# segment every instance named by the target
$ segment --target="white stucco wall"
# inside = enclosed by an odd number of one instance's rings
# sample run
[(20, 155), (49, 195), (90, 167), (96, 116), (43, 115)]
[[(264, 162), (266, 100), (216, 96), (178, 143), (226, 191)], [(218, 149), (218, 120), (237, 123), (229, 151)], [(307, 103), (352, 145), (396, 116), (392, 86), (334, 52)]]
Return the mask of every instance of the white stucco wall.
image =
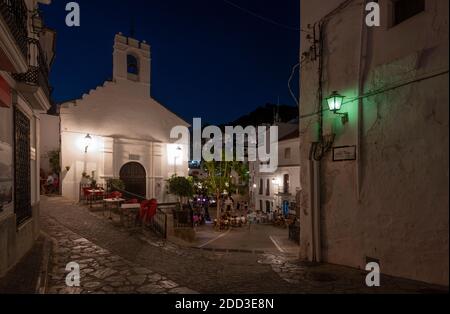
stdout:
[(42, 114), (39, 116), (40, 120), (40, 142), (41, 140), (40, 168), (44, 170), (46, 173), (50, 173), (50, 168), (48, 154), (50, 151), (59, 150), (60, 148), (60, 117), (54, 115)]
[[(175, 173), (175, 168), (174, 163), (169, 160), (168, 151), (167, 147), (172, 144), (166, 143), (161, 143), (100, 136), (91, 134), (92, 138), (92, 142), (86, 154), (82, 145), (85, 134), (80, 132), (75, 133), (71, 132), (63, 131), (61, 135), (62, 149), (62, 194), (70, 199), (79, 200), (79, 185), (82, 179), (82, 173), (85, 172), (90, 175), (94, 171), (95, 177), (99, 183), (104, 181), (107, 178), (119, 178), (120, 169), (128, 162), (138, 162), (145, 168), (146, 174), (146, 180), (147, 198), (156, 198), (160, 201), (171, 201), (170, 196), (165, 193), (166, 181), (169, 177)], [(188, 174), (187, 163), (187, 158), (181, 157), (177, 159), (176, 173), (180, 176), (184, 176)], [(183, 147), (183, 151), (187, 151), (187, 147)], [(69, 166), (69, 172), (65, 169)]]
[[(360, 116), (361, 139), (357, 161), (333, 162), (331, 153), (326, 154), (320, 164), (321, 221), (320, 230), (322, 260), (364, 269), (367, 257), (379, 259), (382, 273), (424, 281), (448, 285), (448, 111), (448, 73), (402, 86), (398, 84), (448, 71), (448, 0), (426, 0), (426, 11), (394, 27), (388, 25), (388, 0), (381, 1), (383, 26), (366, 30), (367, 52), (364, 59), (364, 93), (391, 86), (399, 87), (363, 99), (360, 114), (357, 101), (346, 103), (341, 111), (349, 113), (349, 124), (342, 125), (339, 117), (328, 112), (324, 113), (324, 134), (336, 134), (334, 146), (358, 145), (358, 116)], [(331, 18), (325, 30), (324, 57), (324, 97), (336, 90), (350, 99), (358, 94), (358, 78), (360, 31), (362, 20), (362, 1), (355, 0), (346, 8)], [(317, 116), (301, 119), (300, 129), (304, 131), (301, 140), (301, 183), (303, 187), (301, 207), (301, 259), (312, 259), (313, 236), (309, 162), (310, 142), (317, 140)], [(317, 111), (318, 60), (303, 64), (301, 71), (301, 98), (300, 115), (307, 115)], [(343, 1), (326, 1), (326, 3), (309, 0), (301, 0), (301, 22), (303, 27), (315, 22)], [(301, 52), (309, 50), (309, 41), (303, 36)]]

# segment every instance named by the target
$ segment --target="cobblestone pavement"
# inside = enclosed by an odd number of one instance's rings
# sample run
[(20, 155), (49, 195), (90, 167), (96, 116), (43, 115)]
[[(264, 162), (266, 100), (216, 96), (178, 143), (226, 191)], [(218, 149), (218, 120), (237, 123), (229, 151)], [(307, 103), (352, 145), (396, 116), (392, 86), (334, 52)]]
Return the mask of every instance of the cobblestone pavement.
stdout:
[[(109, 251), (100, 247), (72, 232), (58, 223), (55, 219), (47, 217), (44, 221), (44, 227), (51, 237), (54, 243), (52, 263), (49, 272), (49, 281), (47, 293), (54, 294), (78, 294), (93, 293), (97, 294), (106, 293), (175, 293), (192, 294), (196, 293), (195, 291), (181, 286), (159, 274), (154, 272), (147, 268), (128, 261), (117, 255), (113, 254)], [(71, 262), (77, 262), (80, 268), (80, 287), (68, 287), (65, 283), (65, 279), (69, 271), (66, 271), (66, 265)]]
[[(211, 251), (184, 247), (161, 240), (149, 234), (121, 228), (102, 216), (93, 214), (85, 207), (76, 205), (62, 198), (43, 198), (41, 204), (41, 212), (43, 228), (54, 240), (56, 245), (54, 252), (49, 291), (55, 293), (140, 293), (218, 293), (231, 293), (235, 294), (248, 293), (262, 294), (273, 293), (406, 293), (447, 292), (443, 288), (401, 279), (382, 276), (380, 288), (368, 288), (365, 284), (365, 273), (351, 268), (329, 265), (308, 265), (300, 263), (295, 255), (281, 254), (255, 254), (230, 251)], [(65, 283), (65, 265), (73, 260), (81, 264), (81, 289), (66, 288)]]

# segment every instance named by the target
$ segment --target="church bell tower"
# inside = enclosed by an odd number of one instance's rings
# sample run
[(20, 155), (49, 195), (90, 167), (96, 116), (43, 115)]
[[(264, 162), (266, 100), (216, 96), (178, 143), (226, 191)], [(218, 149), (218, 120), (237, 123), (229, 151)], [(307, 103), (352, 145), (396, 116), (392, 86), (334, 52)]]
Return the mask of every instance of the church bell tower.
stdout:
[(118, 83), (131, 83), (146, 89), (148, 91), (148, 95), (150, 98), (151, 78), (151, 55), (150, 46), (144, 41), (141, 42), (133, 38), (125, 36), (121, 33), (115, 35), (113, 58), (113, 80)]

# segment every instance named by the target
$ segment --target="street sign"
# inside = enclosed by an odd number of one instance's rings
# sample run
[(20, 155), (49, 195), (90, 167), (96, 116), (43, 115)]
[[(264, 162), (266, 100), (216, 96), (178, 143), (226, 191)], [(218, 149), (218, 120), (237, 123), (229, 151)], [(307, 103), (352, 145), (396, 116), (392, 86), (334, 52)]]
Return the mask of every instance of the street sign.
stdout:
[(356, 146), (342, 146), (340, 147), (334, 147), (333, 150), (333, 161), (349, 161), (356, 160)]

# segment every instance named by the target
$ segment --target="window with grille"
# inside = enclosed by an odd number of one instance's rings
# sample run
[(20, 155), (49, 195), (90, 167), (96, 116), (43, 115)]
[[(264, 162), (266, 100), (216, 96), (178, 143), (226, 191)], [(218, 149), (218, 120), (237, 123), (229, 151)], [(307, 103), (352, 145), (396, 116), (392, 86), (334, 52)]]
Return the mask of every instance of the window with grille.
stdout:
[(15, 132), (14, 145), (15, 149), (14, 154), (14, 175), (15, 179), (14, 190), (14, 207), (17, 225), (21, 225), (32, 216), (31, 199), (31, 175), (30, 152), (30, 121), (26, 115), (16, 107), (14, 113), (14, 126)]

